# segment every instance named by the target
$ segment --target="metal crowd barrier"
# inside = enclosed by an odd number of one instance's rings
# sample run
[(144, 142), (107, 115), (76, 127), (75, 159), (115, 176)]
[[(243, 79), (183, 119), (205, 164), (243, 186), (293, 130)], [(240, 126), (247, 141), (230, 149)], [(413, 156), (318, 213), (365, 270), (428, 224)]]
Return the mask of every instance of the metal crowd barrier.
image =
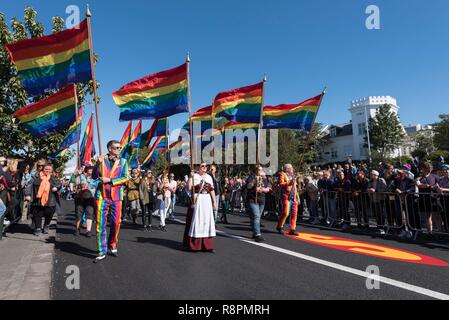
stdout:
[(436, 193), (438, 192), (426, 193), (420, 192), (418, 193), (409, 193), (405, 195), (406, 213), (408, 226), (415, 234), (414, 240), (421, 233), (434, 234), (440, 236), (449, 236), (449, 193)]

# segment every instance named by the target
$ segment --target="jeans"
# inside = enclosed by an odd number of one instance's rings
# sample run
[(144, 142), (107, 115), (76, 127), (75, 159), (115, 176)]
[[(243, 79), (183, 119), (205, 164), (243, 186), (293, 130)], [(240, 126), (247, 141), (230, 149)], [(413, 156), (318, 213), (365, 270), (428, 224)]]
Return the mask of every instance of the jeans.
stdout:
[(248, 203), (247, 204), (247, 210), (249, 211), (250, 215), (252, 231), (253, 231), (253, 236), (260, 236), (261, 234), (260, 226), (261, 218), (262, 213), (264, 209), (264, 204), (257, 204), (254, 202), (250, 202)]
[(167, 215), (171, 202), (171, 197), (164, 197), (163, 204), (164, 202), (164, 209), (159, 208), (160, 220), (160, 226), (163, 227), (165, 226), (165, 222)]
[(171, 202), (168, 213), (169, 213), (169, 215), (173, 220), (174, 218), (174, 210), (177, 198), (175, 193), (174, 192), (171, 196)]

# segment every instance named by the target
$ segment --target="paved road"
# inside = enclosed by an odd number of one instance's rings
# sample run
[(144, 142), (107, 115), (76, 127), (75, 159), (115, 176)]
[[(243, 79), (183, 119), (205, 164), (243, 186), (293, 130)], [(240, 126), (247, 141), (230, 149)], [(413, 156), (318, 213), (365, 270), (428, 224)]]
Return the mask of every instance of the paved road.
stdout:
[[(96, 255), (95, 238), (76, 237), (72, 234), (74, 215), (72, 202), (64, 202), (64, 213), (58, 217), (55, 260), (52, 290), (52, 299), (269, 299), (352, 299), (449, 299), (449, 267), (417, 264), (344, 251), (303, 241), (274, 233), (275, 224), (271, 221), (264, 221), (263, 233), (267, 241), (258, 245), (250, 239), (249, 218), (240, 216), (230, 216), (230, 224), (216, 226), (221, 231), (216, 238), (216, 253), (191, 253), (182, 251), (181, 243), (184, 230), (183, 223), (168, 223), (168, 232), (155, 231), (146, 233), (131, 225), (122, 226), (119, 242), (119, 258), (109, 257), (99, 265), (91, 262)], [(407, 243), (368, 236), (310, 227), (299, 226), (299, 232), (327, 236), (332, 236), (400, 249), (449, 262), (449, 247)], [(68, 290), (65, 285), (66, 269), (70, 265), (80, 266), (80, 290)], [(365, 269), (371, 265), (379, 266), (380, 275), (380, 289), (367, 290)], [(177, 207), (177, 218), (181, 221), (185, 220), (185, 208)]]

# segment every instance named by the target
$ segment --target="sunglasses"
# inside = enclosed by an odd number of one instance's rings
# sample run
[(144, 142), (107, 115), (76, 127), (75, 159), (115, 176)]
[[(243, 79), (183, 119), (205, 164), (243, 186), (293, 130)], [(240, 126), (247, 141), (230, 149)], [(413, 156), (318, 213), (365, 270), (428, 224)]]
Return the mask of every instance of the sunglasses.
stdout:
[(208, 166), (206, 165), (200, 165), (201, 168), (206, 167)]

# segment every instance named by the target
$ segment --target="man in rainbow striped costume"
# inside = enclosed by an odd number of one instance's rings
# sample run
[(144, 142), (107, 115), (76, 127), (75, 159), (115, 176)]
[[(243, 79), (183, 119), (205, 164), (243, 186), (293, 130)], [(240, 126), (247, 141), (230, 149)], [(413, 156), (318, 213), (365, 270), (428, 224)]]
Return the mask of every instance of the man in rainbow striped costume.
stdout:
[[(96, 224), (98, 257), (93, 261), (96, 263), (105, 259), (108, 248), (110, 254), (116, 257), (118, 256), (117, 248), (117, 244), (120, 228), (122, 208), (122, 203), (124, 196), (124, 186), (128, 178), (128, 164), (126, 159), (119, 157), (121, 150), (120, 142), (116, 140), (108, 141), (107, 147), (109, 155), (101, 156), (95, 164), (92, 176), (93, 179), (99, 179), (100, 183), (96, 191)], [(110, 211), (111, 215), (110, 228), (108, 242), (106, 239), (106, 233), (107, 217)]]
[(293, 166), (290, 164), (286, 164), (284, 167), (284, 171), (280, 173), (279, 183), (281, 190), (282, 210), (282, 214), (280, 217), (276, 228), (279, 233), (283, 234), (283, 227), (286, 221), (287, 217), (291, 214), (291, 218), (290, 229), (289, 235), (293, 235), (297, 236), (298, 234), (296, 231), (296, 224), (299, 201), (299, 195), (298, 191), (297, 182), (294, 175)]

